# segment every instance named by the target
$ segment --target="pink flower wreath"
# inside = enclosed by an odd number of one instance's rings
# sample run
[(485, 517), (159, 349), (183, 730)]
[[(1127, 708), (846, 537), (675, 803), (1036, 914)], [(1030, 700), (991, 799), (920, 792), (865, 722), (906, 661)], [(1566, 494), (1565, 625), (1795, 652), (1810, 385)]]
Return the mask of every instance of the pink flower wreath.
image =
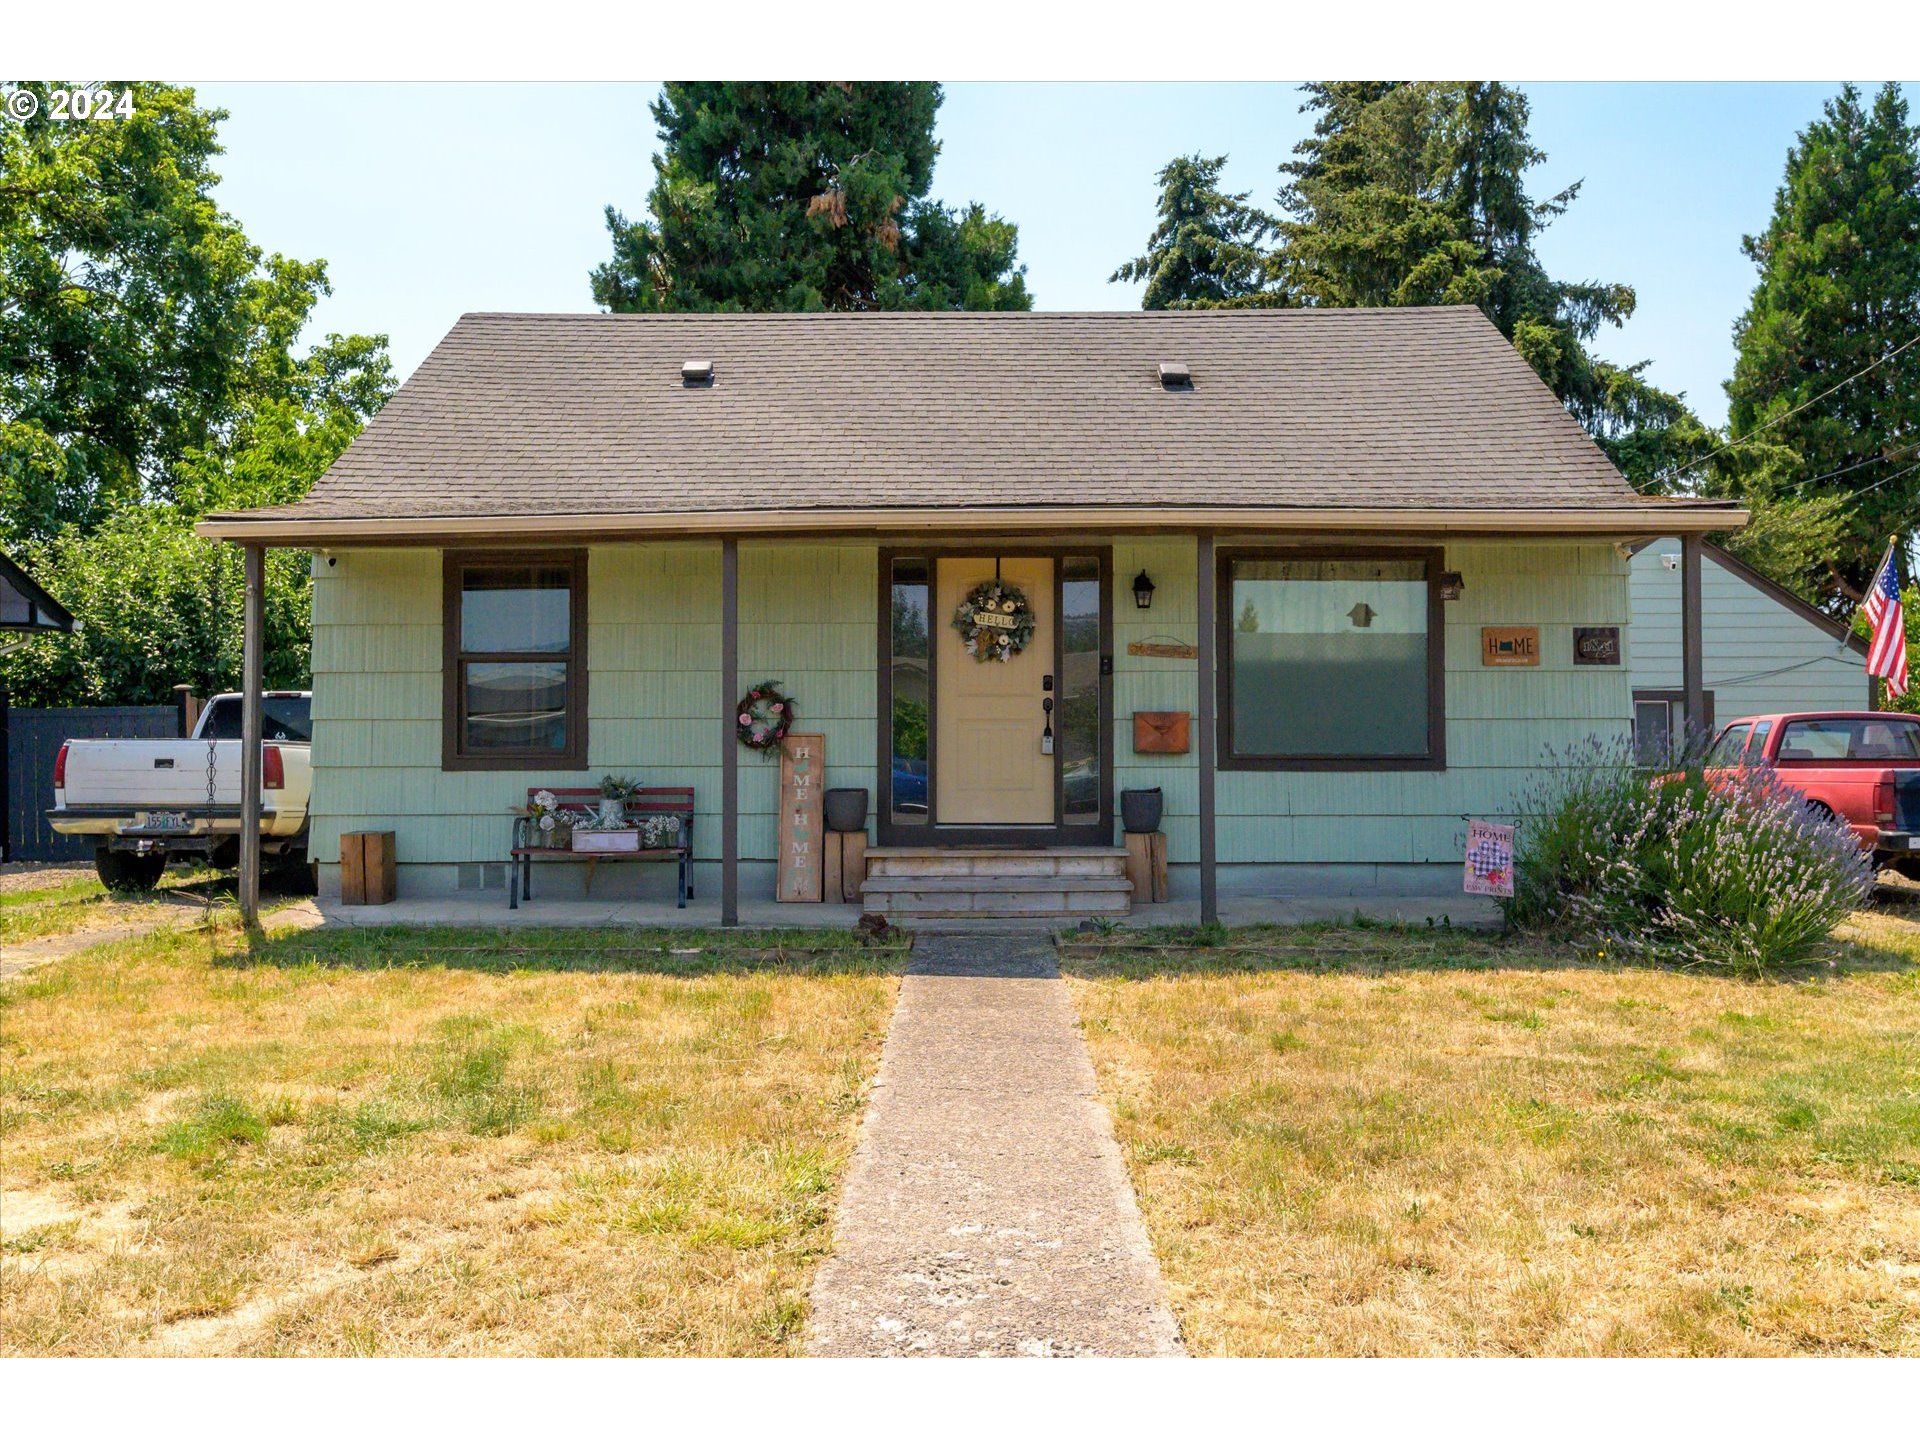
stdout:
[(791, 728), (795, 715), (795, 703), (779, 690), (777, 682), (769, 680), (758, 683), (744, 695), (736, 707), (737, 736), (740, 743), (750, 749), (763, 751), (776, 750)]

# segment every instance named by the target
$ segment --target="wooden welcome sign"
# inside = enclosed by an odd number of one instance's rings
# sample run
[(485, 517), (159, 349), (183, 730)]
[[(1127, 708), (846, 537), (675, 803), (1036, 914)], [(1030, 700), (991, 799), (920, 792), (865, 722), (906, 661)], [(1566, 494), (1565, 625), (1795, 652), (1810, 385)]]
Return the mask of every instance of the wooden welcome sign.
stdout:
[(777, 899), (781, 901), (818, 902), (822, 900), (823, 836), (824, 736), (816, 734), (788, 734), (781, 743), (780, 807), (778, 822)]

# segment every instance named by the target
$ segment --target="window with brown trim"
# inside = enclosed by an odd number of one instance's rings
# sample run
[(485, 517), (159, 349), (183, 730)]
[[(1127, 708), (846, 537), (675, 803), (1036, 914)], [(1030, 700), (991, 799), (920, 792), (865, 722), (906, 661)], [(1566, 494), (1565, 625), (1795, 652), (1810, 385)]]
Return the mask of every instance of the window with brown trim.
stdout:
[(443, 642), (444, 646), (443, 769), (584, 769), (586, 752), (586, 555), (579, 551), (552, 553), (448, 553), (444, 560)]
[(1443, 565), (1439, 551), (1288, 550), (1222, 552), (1217, 575), (1218, 690), (1222, 769), (1444, 769), (1444, 638), (1438, 577)]

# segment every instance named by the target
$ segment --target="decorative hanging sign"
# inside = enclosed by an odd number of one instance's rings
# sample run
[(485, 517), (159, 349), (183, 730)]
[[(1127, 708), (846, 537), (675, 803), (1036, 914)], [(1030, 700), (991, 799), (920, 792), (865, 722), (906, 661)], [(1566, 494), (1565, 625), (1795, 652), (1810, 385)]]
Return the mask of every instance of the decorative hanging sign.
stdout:
[(1617, 666), (1622, 662), (1620, 631), (1618, 626), (1575, 627), (1573, 631), (1574, 645), (1574, 664), (1582, 666), (1602, 665)]
[(819, 902), (822, 897), (823, 865), (823, 821), (824, 735), (788, 734), (780, 744), (781, 760), (780, 806), (778, 828), (777, 899), (781, 901)]
[(1185, 659), (1196, 659), (1198, 654), (1197, 646), (1180, 642), (1134, 641), (1125, 646), (1128, 656)]
[(1539, 635), (1538, 627), (1482, 627), (1482, 666), (1538, 666), (1540, 662)]
[(1464, 870), (1464, 893), (1487, 896), (1512, 896), (1514, 892), (1513, 861), (1515, 827), (1476, 820), (1470, 820)]
[(978, 661), (1007, 661), (1025, 649), (1035, 633), (1036, 623), (1034, 612), (1024, 592), (1016, 585), (997, 579), (975, 585), (956, 609), (952, 622), (953, 627), (962, 637), (966, 651)]
[(779, 747), (795, 719), (795, 703), (778, 688), (778, 682), (769, 680), (758, 683), (736, 705), (736, 726), (739, 743), (753, 750), (770, 751)]

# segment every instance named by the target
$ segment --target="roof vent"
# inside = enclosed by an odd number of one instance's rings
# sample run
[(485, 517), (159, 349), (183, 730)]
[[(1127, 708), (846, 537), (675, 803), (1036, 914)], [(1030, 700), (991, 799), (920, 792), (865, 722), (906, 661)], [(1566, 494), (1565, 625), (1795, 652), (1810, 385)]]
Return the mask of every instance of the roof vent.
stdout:
[(1158, 364), (1158, 374), (1162, 387), (1169, 391), (1189, 391), (1194, 389), (1190, 369), (1186, 364), (1165, 362)]
[(688, 388), (709, 387), (713, 384), (713, 362), (709, 360), (687, 360), (681, 367), (682, 384)]

